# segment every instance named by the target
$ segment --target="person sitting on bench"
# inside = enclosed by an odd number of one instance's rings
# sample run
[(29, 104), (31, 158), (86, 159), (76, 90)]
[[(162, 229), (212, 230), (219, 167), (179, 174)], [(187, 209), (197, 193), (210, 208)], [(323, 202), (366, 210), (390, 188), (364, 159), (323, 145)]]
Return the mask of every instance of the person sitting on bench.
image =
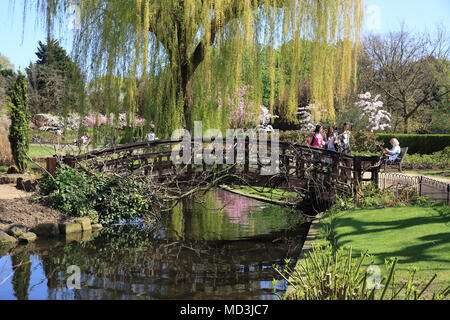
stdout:
[(392, 149), (389, 150), (388, 148), (383, 149), (383, 151), (380, 157), (381, 162), (384, 163), (385, 161), (389, 161), (392, 163), (394, 163), (400, 154), (401, 153), (401, 149), (399, 143), (399, 142), (396, 138), (392, 138), (390, 141), (391, 146), (392, 144)]

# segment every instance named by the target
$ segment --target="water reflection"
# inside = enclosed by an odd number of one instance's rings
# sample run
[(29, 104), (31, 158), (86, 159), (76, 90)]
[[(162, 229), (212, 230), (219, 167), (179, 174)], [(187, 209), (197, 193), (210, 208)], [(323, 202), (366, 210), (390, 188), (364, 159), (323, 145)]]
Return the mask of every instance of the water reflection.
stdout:
[[(13, 276), (0, 286), (0, 299), (194, 299), (275, 299), (272, 289), (272, 280), (276, 275), (272, 268), (273, 264), (283, 264), (285, 258), (298, 256), (308, 224), (303, 222), (299, 213), (291, 212), (219, 190), (206, 194), (200, 203), (185, 201), (176, 207), (165, 223), (165, 228), (151, 231), (144, 226), (123, 225), (105, 229), (94, 240), (88, 241), (79, 235), (80, 239), (62, 239), (58, 242), (39, 241), (26, 247), (20, 247), (0, 258), (0, 271), (5, 264), (5, 272), (0, 274), (0, 281), (13, 271)], [(67, 267), (71, 265), (78, 265), (81, 270), (81, 289), (67, 290)], [(277, 289), (284, 290), (282, 282)]]

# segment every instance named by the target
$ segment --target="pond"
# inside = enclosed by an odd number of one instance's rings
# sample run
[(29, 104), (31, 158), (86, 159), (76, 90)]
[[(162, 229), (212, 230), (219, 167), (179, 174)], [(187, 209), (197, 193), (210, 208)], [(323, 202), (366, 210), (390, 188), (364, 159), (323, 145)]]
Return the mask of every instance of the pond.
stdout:
[[(300, 212), (288, 210), (220, 190), (212, 190), (196, 201), (187, 200), (180, 203), (167, 215), (160, 228), (152, 228), (139, 221), (132, 224), (125, 224), (109, 227), (96, 234), (75, 234), (63, 239), (49, 240), (38, 239), (35, 243), (17, 247), (9, 252), (0, 252), (0, 299), (66, 299), (70, 300), (121, 299), (277, 299), (272, 282), (278, 276), (272, 266), (283, 266), (288, 258), (293, 265), (300, 252), (310, 224)], [(68, 289), (68, 283), (78, 285), (73, 281), (74, 269), (67, 269), (73, 265), (80, 270), (80, 287)], [(282, 294), (286, 289), (286, 282), (280, 281), (275, 287), (275, 292)]]

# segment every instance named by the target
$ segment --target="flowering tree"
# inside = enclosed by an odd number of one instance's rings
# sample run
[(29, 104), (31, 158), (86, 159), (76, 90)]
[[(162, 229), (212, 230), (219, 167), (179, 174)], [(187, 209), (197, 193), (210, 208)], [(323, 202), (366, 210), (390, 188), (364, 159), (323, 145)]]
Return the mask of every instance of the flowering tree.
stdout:
[(260, 108), (262, 112), (259, 116), (258, 118), (260, 122), (260, 125), (257, 127), (261, 130), (269, 132), (274, 132), (274, 131), (273, 127), (269, 124), (271, 120), (271, 119), (278, 118), (278, 116), (277, 115), (273, 115), (271, 114), (269, 109), (263, 105), (260, 105)]
[[(48, 114), (38, 114), (34, 116), (33, 121), (30, 125), (31, 128), (36, 128), (41, 131), (57, 130), (65, 128), (69, 130), (79, 130), (81, 117), (78, 113), (70, 113), (65, 117)], [(114, 115), (111, 113), (109, 118), (102, 114), (91, 114), (84, 117), (81, 125), (85, 128), (90, 128), (99, 127), (104, 124), (114, 125)], [(126, 113), (120, 113), (116, 124), (118, 129), (123, 129), (128, 125)], [(133, 126), (144, 126), (146, 122), (145, 118), (136, 117), (133, 122)]]
[(391, 115), (390, 113), (383, 109), (383, 102), (378, 100), (381, 95), (376, 95), (373, 99), (370, 92), (365, 92), (367, 93), (358, 95), (361, 100), (355, 103), (355, 106), (360, 107), (363, 109), (361, 114), (359, 118), (361, 120), (367, 118), (368, 123), (365, 128), (371, 132), (378, 130), (383, 130), (388, 127), (390, 127)]
[[(253, 101), (246, 101), (246, 95), (249, 89), (249, 86), (243, 86), (235, 90), (238, 97), (238, 102), (237, 106), (233, 108), (233, 99), (228, 94), (226, 101), (228, 106), (231, 106), (231, 110), (229, 114), (229, 120), (231, 128), (243, 128), (251, 122), (253, 121), (254, 116), (251, 111), (253, 107), (254, 103)], [(223, 101), (219, 96), (218, 101), (219, 109), (223, 107)]]
[(310, 110), (313, 110), (315, 107), (314, 103), (305, 107), (299, 107), (297, 113), (298, 118), (300, 126), (300, 131), (305, 133), (309, 133), (314, 130), (315, 126), (314, 121), (313, 123), (311, 112)]

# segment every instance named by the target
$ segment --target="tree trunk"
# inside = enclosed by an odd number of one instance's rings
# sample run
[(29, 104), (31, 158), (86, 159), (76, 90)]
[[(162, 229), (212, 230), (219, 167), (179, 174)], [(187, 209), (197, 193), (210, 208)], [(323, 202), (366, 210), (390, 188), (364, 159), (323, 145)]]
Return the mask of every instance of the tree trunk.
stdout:
[(405, 100), (403, 104), (404, 122), (404, 133), (407, 134), (408, 132), (409, 119), (407, 106)]
[(192, 103), (192, 96), (190, 88), (191, 81), (192, 75), (189, 71), (187, 64), (181, 67), (181, 78), (180, 84), (181, 82), (180, 94), (182, 94), (183, 107), (184, 119), (184, 123), (185, 129), (189, 130), (190, 133), (193, 134)]
[(407, 134), (408, 132), (409, 118), (405, 116), (404, 119), (404, 133)]

